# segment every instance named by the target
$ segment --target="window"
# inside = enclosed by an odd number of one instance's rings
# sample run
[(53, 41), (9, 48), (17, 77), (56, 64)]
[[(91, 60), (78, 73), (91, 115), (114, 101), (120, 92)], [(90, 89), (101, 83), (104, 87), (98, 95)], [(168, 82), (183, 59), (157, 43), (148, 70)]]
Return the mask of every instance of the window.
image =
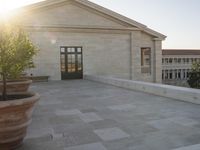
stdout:
[(169, 60), (168, 58), (165, 58), (165, 64), (168, 64)]
[(165, 79), (169, 79), (169, 73), (168, 75), (169, 71), (167, 70), (165, 70)]
[(61, 48), (61, 53), (65, 53), (65, 48)]
[(170, 64), (174, 61), (173, 60), (172, 58), (169, 58), (169, 62)]
[(189, 58), (186, 58), (186, 63), (189, 63)]
[(174, 70), (175, 74), (175, 79), (179, 78), (178, 77), (178, 73), (176, 69)]
[(179, 68), (178, 73), (178, 79), (181, 79), (181, 70)]
[(188, 68), (186, 74), (187, 79), (189, 76), (189, 74), (190, 70)]
[(169, 75), (169, 79), (172, 79), (173, 77), (172, 69), (171, 71), (170, 69)]
[(181, 58), (178, 58), (178, 62), (180, 65), (181, 62)]
[(183, 58), (183, 63), (186, 63), (186, 58)]
[(144, 73), (151, 73), (151, 48), (141, 48), (141, 72)]
[(186, 79), (186, 71), (187, 70), (183, 69), (183, 79)]
[(174, 58), (174, 63), (177, 63), (177, 58)]

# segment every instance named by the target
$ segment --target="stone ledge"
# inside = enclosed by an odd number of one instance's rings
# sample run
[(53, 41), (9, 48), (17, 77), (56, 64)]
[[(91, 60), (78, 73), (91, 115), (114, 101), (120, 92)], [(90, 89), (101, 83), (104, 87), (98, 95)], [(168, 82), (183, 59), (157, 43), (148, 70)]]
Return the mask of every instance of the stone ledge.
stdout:
[(98, 82), (108, 84), (119, 87), (137, 91), (144, 92), (156, 95), (165, 97), (179, 100), (196, 104), (200, 104), (200, 90), (194, 89), (189, 88), (179, 87), (168, 85), (159, 84), (144, 82), (140, 81), (136, 81), (121, 79), (108, 77), (100, 76), (88, 75), (84, 75), (84, 79)]
[(29, 76), (25, 78), (32, 80), (34, 82), (48, 82), (49, 78), (49, 76)]

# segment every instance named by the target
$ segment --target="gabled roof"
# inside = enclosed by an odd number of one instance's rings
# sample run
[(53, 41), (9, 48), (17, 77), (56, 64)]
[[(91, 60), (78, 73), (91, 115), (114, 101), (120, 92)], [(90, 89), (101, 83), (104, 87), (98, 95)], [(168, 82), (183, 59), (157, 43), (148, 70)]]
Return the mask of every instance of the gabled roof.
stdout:
[(114, 18), (123, 22), (131, 25), (136, 27), (142, 31), (143, 31), (153, 36), (154, 36), (160, 40), (164, 40), (166, 37), (166, 36), (160, 33), (149, 28), (143, 24), (140, 23), (124, 16), (119, 14), (115, 12), (105, 8), (101, 6), (87, 0), (47, 0), (40, 2), (23, 7), (24, 8), (29, 10), (33, 10), (40, 9), (53, 5), (54, 5), (65, 2), (69, 1), (73, 1), (81, 4), (88, 7), (93, 9), (104, 14)]

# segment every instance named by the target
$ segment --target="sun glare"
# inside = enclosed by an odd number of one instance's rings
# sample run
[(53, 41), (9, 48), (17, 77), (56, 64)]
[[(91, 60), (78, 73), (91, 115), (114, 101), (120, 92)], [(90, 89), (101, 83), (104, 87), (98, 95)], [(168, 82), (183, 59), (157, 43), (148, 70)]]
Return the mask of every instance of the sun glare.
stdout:
[(14, 1), (10, 0), (0, 0), (0, 17), (5, 19), (9, 16), (10, 16), (12, 10), (18, 7), (20, 7), (21, 4), (21, 7), (23, 3), (20, 1), (16, 1), (12, 0)]
[(3, 16), (4, 16), (9, 13), (10, 10), (12, 10), (12, 7), (11, 6), (7, 6), (9, 5), (4, 2), (0, 1), (0, 15)]
[(26, 5), (36, 2), (40, 1), (42, 0), (0, 0), (0, 16), (5, 18), (10, 15), (11, 11), (15, 9), (23, 6)]

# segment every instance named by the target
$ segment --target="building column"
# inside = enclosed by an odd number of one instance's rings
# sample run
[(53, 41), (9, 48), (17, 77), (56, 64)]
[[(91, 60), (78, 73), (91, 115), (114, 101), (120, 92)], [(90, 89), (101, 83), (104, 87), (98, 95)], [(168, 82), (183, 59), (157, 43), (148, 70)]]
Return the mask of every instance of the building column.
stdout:
[(172, 73), (172, 78), (174, 81), (175, 77), (175, 72), (173, 68)]
[(154, 60), (153, 69), (154, 67), (153, 71), (154, 70), (153, 74), (154, 82), (157, 83), (162, 83), (162, 40), (157, 38), (155, 38), (154, 41), (155, 45), (154, 48), (155, 46), (154, 55)]
[(141, 78), (141, 31), (131, 31), (131, 80), (140, 80)]
[(161, 80), (165, 80), (165, 70), (163, 69), (162, 71), (163, 75), (163, 79)]
[(183, 69), (181, 69), (181, 81), (184, 77), (183, 76)]

